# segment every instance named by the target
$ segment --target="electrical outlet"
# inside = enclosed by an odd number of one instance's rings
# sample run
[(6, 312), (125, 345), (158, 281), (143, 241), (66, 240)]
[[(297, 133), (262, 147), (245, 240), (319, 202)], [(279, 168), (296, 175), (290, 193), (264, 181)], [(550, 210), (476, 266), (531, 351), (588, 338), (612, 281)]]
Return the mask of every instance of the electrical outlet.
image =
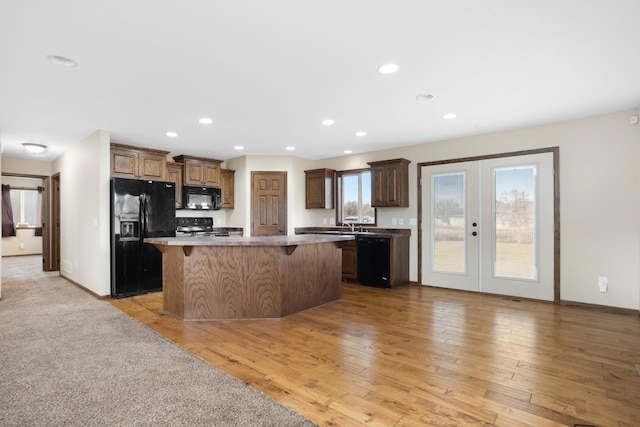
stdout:
[(608, 285), (608, 281), (607, 277), (600, 276), (598, 279), (598, 283), (600, 292), (602, 293), (606, 293), (607, 291)]

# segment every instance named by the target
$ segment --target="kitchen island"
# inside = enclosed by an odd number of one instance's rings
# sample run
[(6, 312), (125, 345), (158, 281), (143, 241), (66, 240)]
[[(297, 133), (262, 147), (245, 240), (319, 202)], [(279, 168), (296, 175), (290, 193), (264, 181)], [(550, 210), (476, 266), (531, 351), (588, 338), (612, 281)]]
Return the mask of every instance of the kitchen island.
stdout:
[(237, 237), (180, 237), (146, 238), (144, 242), (153, 244), (161, 250), (163, 259), (163, 296), (164, 310), (184, 320), (279, 318), (338, 299), (341, 294), (341, 246), (355, 237), (339, 235), (294, 235), (289, 236)]

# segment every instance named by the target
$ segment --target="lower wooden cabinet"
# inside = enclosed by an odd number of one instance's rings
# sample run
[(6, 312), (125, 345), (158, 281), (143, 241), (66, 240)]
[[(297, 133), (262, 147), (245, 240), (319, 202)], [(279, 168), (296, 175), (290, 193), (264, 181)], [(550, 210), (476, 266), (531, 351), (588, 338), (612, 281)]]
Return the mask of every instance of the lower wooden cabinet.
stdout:
[(355, 240), (346, 242), (342, 249), (342, 278), (346, 280), (351, 280), (355, 281), (358, 280), (357, 261), (357, 245)]

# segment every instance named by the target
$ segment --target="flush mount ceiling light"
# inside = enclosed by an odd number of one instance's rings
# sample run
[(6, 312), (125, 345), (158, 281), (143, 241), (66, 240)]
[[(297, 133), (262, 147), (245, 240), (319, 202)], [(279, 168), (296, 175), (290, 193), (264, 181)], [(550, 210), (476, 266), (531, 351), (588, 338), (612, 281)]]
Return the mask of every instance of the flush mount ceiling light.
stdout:
[(399, 68), (398, 65), (389, 63), (390, 64), (385, 64), (379, 67), (378, 71), (383, 74), (392, 74), (398, 71)]
[(363, 131), (359, 131), (358, 133), (357, 131), (355, 135), (359, 137), (363, 137), (367, 135), (367, 133)]
[(38, 154), (43, 152), (47, 147), (44, 145), (32, 143), (23, 143), (22, 145), (24, 150), (28, 153), (31, 154)]
[(443, 119), (450, 120), (455, 118), (458, 116), (454, 113), (449, 113), (442, 116)]
[(244, 150), (244, 146), (238, 145), (237, 145), (233, 147), (235, 148), (233, 149), (238, 150)]
[(322, 121), (322, 124), (326, 126), (330, 126), (336, 123), (335, 122), (335, 121), (331, 119), (326, 119)]
[(352, 150), (344, 150), (343, 153), (346, 154), (351, 154), (352, 152)]
[(58, 65), (69, 68), (78, 66), (76, 62), (68, 58), (60, 56), (55, 55), (51, 55), (47, 57), (50, 61)]
[(213, 120), (210, 118), (202, 117), (204, 118), (200, 118), (199, 121), (202, 124), (212, 124)]
[(291, 151), (295, 150), (295, 147), (291, 146), (288, 146), (287, 145), (286, 150)]
[(426, 101), (431, 100), (436, 96), (432, 94), (420, 94), (416, 96), (416, 99), (419, 101)]
[(167, 131), (166, 136), (173, 138), (177, 137), (179, 135), (175, 132), (168, 132)]

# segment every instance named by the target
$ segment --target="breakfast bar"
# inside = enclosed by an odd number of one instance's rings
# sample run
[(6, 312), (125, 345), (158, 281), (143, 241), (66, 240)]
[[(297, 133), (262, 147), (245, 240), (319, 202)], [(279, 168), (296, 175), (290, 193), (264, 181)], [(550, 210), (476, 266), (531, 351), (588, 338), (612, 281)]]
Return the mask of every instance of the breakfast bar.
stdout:
[(153, 244), (162, 251), (163, 265), (163, 296), (164, 310), (184, 320), (279, 318), (338, 299), (341, 295), (341, 246), (355, 237), (346, 235), (293, 235), (289, 236), (225, 237), (174, 237), (146, 238), (144, 242)]

